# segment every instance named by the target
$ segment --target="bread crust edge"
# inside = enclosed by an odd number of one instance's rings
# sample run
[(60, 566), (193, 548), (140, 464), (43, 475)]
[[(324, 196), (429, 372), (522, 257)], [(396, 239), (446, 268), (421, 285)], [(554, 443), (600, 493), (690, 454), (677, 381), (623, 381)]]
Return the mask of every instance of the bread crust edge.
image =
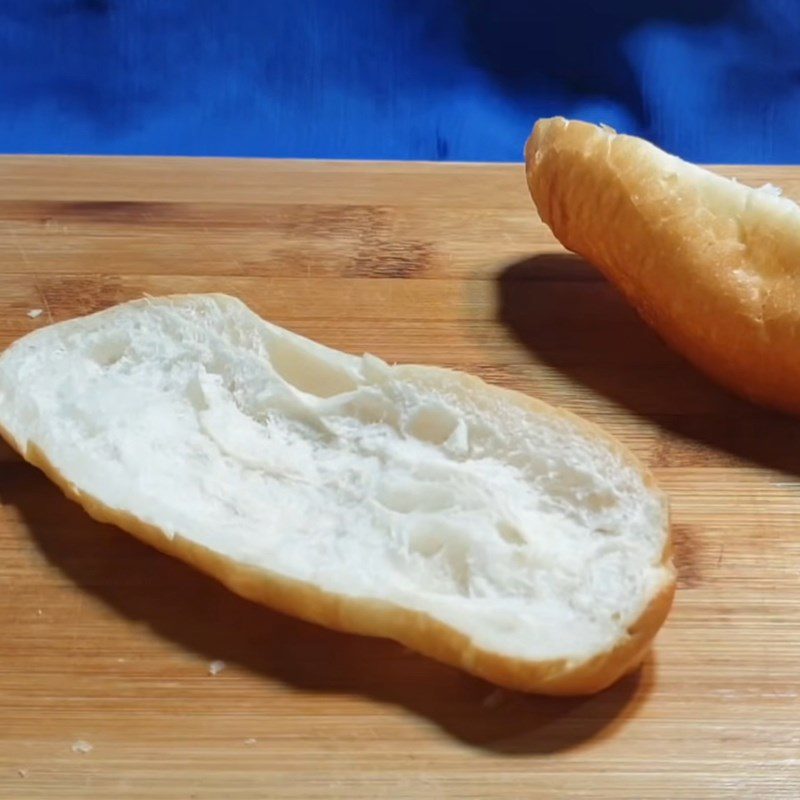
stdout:
[[(646, 655), (652, 640), (668, 615), (675, 593), (675, 580), (667, 581), (629, 630), (628, 636), (611, 649), (576, 665), (564, 660), (534, 661), (515, 659), (476, 647), (466, 635), (426, 614), (381, 601), (353, 598), (328, 592), (311, 584), (237, 562), (178, 535), (169, 538), (161, 529), (143, 522), (132, 514), (111, 508), (71, 484), (51, 463), (39, 448), (32, 444), (24, 455), (25, 460), (42, 471), (68, 498), (81, 506), (92, 518), (101, 523), (112, 524), (165, 554), (175, 557), (215, 579), (239, 596), (277, 611), (342, 632), (392, 639), (430, 658), (458, 668), (507, 689), (550, 695), (585, 695), (601, 691), (638, 667)], [(670, 563), (672, 551), (667, 548), (664, 563)]]
[(776, 206), (777, 200), (666, 153), (645, 140), (585, 122), (555, 117), (538, 120), (525, 146), (525, 167), (529, 191), (540, 217), (563, 246), (596, 266), (669, 346), (727, 390), (757, 404), (800, 415), (800, 371), (797, 309), (800, 295), (794, 276), (800, 253), (800, 229), (797, 217)]

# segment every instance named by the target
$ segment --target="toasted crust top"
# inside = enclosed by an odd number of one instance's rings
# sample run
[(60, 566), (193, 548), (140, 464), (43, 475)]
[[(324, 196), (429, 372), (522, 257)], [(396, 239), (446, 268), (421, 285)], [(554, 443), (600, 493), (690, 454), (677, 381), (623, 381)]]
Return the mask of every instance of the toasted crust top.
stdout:
[(566, 248), (586, 258), (604, 273), (666, 341), (707, 374), (738, 394), (769, 406), (800, 413), (800, 207), (767, 188), (753, 189), (685, 162), (636, 137), (616, 134), (612, 129), (555, 117), (538, 121), (526, 147), (526, 167), (529, 189), (541, 217)]

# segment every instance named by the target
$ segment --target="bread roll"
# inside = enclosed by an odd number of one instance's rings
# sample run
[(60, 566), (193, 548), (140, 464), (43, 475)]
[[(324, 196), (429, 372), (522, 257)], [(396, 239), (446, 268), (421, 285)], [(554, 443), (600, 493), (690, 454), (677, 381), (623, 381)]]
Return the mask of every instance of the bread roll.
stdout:
[(327, 348), (261, 320), (237, 300), (220, 294), (137, 300), (94, 315), (42, 328), (17, 342), (0, 357), (0, 424), (6, 439), (92, 515), (200, 568), (246, 598), (335, 629), (388, 638), (509, 688), (555, 694), (595, 692), (638, 665), (669, 608), (675, 584), (665, 502), (650, 477), (626, 450), (596, 427), (532, 399), (457, 372), (422, 366), (390, 366), (374, 356), (355, 357)]
[(528, 186), (540, 216), (565, 247), (579, 254), (601, 270), (666, 342), (715, 380), (740, 395), (764, 405), (796, 413), (800, 412), (800, 208), (770, 185), (755, 190), (685, 162), (636, 137), (616, 134), (612, 129), (554, 117), (538, 121), (525, 148)]

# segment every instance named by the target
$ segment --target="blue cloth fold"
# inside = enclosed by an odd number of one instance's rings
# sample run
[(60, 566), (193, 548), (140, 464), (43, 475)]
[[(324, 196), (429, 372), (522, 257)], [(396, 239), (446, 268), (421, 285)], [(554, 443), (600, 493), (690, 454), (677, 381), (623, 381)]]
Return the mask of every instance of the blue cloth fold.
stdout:
[(797, 163), (800, 159), (800, 0), (547, 0), (226, 0), (0, 0), (0, 152), (159, 154), (455, 160), (520, 160), (523, 143), (536, 117), (556, 114), (604, 122), (624, 131), (639, 134), (684, 157), (701, 162)]

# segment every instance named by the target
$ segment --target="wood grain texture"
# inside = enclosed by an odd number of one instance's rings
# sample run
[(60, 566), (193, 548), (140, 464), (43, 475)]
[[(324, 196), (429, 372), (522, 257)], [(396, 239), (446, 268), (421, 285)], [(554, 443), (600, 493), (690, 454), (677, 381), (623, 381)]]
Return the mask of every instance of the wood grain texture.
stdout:
[[(511, 694), (407, 652), (393, 643), (334, 634), (254, 606), (112, 528), (93, 523), (32, 468), (6, 457), (0, 464), (0, 626), (0, 798), (42, 798), (485, 798), (796, 798), (800, 793), (800, 536), (800, 422), (755, 409), (715, 388), (662, 345), (589, 266), (561, 251), (532, 209), (521, 166), (32, 158), (0, 158), (0, 347), (37, 326), (149, 293), (215, 290), (237, 295), (270, 320), (344, 350), (373, 352), (386, 359), (453, 365), (568, 408), (606, 426), (652, 467), (671, 498), (681, 580), (676, 605), (641, 672), (592, 699), (556, 700)], [(726, 167), (748, 183), (774, 182), (800, 198), (800, 170)], [(208, 664), (218, 658), (227, 668), (212, 677)], [(78, 739), (92, 744), (91, 753), (72, 752)]]

